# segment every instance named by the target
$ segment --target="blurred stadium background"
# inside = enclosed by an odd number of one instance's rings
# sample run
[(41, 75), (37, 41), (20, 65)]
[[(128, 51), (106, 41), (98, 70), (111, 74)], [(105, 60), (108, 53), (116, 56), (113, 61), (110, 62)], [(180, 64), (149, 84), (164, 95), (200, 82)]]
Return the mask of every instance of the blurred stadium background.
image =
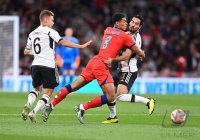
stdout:
[[(87, 63), (90, 58), (98, 52), (104, 28), (107, 26), (111, 26), (111, 17), (113, 13), (120, 11), (125, 12), (130, 20), (131, 15), (140, 14), (145, 18), (145, 23), (141, 31), (143, 43), (142, 47), (146, 53), (146, 58), (144, 62), (139, 63), (140, 69), (140, 77), (135, 84), (135, 88), (130, 91), (140, 93), (170, 93), (185, 93), (196, 94), (200, 93), (200, 84), (199, 80), (200, 72), (200, 19), (198, 18), (200, 14), (200, 2), (197, 0), (163, 0), (165, 1), (157, 0), (148, 1), (144, 0), (86, 0), (48, 0), (44, 1), (36, 0), (17, 0), (13, 1), (7, 0), (0, 0), (1, 7), (0, 12), (1, 16), (0, 24), (1, 36), (0, 42), (1, 54), (0, 64), (1, 68), (0, 73), (1, 77), (0, 80), (1, 89), (5, 91), (9, 90), (20, 91), (25, 91), (31, 89), (30, 72), (29, 68), (33, 58), (22, 55), (25, 47), (28, 34), (39, 25), (38, 15), (42, 9), (47, 9), (52, 10), (55, 14), (55, 27), (62, 36), (65, 28), (71, 26), (75, 31), (75, 36), (82, 42), (90, 39), (94, 40), (92, 46), (81, 50), (81, 65), (75, 74), (80, 74), (81, 71)], [(4, 16), (15, 16), (13, 21), (7, 22), (3, 20)], [(157, 77), (165, 77), (164, 79)], [(83, 89), (83, 93), (87, 90)], [(14, 78), (9, 75), (14, 75)], [(185, 78), (182, 80), (178, 78)], [(94, 92), (93, 90), (88, 92)]]
[[(200, 138), (200, 132), (199, 128), (200, 120), (199, 114), (200, 82), (200, 0), (13, 0), (0, 0), (0, 139), (54, 139), (109, 139), (131, 139), (129, 138), (154, 140), (157, 139), (193, 139), (195, 140)], [(100, 125), (100, 122), (106, 118), (108, 114), (106, 106), (90, 111), (86, 114), (88, 125), (84, 126), (80, 126), (76, 120), (73, 109), (76, 104), (88, 100), (102, 92), (95, 81), (76, 92), (88, 94), (74, 94), (75, 97), (69, 96), (67, 102), (62, 102), (50, 119), (48, 123), (44, 124), (41, 120), (41, 114), (39, 115), (37, 125), (33, 125), (23, 122), (20, 117), (22, 108), (27, 97), (25, 94), (14, 94), (17, 93), (28, 93), (32, 88), (29, 68), (33, 58), (22, 55), (26, 44), (28, 34), (39, 25), (39, 12), (44, 9), (49, 9), (55, 13), (55, 24), (54, 28), (62, 35), (65, 28), (70, 26), (74, 29), (75, 35), (81, 43), (91, 39), (94, 41), (90, 47), (81, 50), (81, 65), (75, 73), (78, 75), (90, 59), (98, 52), (105, 26), (111, 26), (111, 17), (114, 12), (125, 12), (130, 20), (132, 15), (141, 14), (144, 18), (144, 25), (141, 32), (143, 42), (142, 48), (146, 53), (146, 57), (144, 61), (139, 64), (139, 77), (134, 85), (131, 89), (131, 93), (142, 94), (146, 97), (153, 97), (157, 99), (155, 113), (151, 116), (146, 115), (146, 108), (138, 103), (137, 105), (119, 103), (118, 110), (120, 121), (119, 125)], [(178, 108), (190, 111), (190, 116), (185, 127), (179, 128), (163, 128), (163, 116), (166, 110), (168, 117), (171, 110)], [(166, 125), (171, 127), (169, 117)], [(59, 85), (56, 90), (60, 89)]]

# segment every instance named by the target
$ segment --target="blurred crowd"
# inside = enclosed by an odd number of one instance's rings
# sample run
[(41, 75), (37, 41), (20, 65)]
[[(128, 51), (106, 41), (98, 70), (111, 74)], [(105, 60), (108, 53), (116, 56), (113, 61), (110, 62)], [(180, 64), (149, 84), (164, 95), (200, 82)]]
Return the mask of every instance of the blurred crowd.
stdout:
[(92, 56), (98, 53), (103, 33), (106, 26), (112, 26), (111, 19), (114, 12), (122, 12), (126, 13), (129, 20), (133, 15), (138, 14), (142, 15), (144, 18), (144, 25), (140, 32), (142, 36), (142, 48), (146, 53), (146, 57), (143, 62), (139, 62), (140, 70), (140, 76), (155, 77), (196, 77), (200, 76), (200, 0), (17, 0), (13, 1), (9, 0), (0, 0), (0, 15), (18, 15), (20, 18), (20, 74), (31, 74), (29, 69), (32, 59), (23, 55), (23, 51), (26, 45), (28, 34), (39, 25), (39, 14), (41, 10), (46, 9), (53, 11), (55, 14), (55, 24), (54, 28), (62, 35), (66, 27), (72, 27), (75, 33), (74, 36), (78, 38), (81, 44), (82, 43), (91, 39), (93, 40), (93, 44), (89, 47), (85, 49), (81, 49), (81, 65), (77, 72), (78, 75)]

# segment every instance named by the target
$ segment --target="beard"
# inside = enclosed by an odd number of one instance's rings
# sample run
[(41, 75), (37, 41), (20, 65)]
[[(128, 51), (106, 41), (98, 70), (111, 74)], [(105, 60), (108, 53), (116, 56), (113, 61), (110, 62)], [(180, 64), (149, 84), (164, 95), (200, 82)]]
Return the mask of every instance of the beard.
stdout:
[(138, 32), (139, 29), (135, 29), (131, 28), (128, 30), (132, 33), (134, 33)]

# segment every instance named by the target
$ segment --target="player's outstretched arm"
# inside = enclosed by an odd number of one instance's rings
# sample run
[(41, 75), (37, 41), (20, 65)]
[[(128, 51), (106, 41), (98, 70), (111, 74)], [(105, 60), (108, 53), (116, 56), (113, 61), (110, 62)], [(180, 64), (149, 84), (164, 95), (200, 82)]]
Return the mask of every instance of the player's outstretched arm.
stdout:
[(84, 48), (90, 45), (92, 41), (92, 40), (89, 41), (81, 45), (80, 44), (76, 44), (66, 40), (62, 40), (58, 42), (60, 43), (58, 44), (60, 44), (67, 47), (74, 48)]

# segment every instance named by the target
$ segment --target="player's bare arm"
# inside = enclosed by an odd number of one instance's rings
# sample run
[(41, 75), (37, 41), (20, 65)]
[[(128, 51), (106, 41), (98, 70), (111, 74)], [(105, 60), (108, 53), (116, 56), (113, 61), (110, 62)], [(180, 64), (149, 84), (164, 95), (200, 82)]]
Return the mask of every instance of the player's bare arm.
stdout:
[(111, 64), (113, 62), (117, 62), (127, 60), (131, 57), (132, 53), (133, 53), (132, 50), (131, 50), (127, 48), (125, 52), (120, 56), (114, 57), (116, 58), (108, 58), (110, 59), (103, 61), (107, 64)]
[(132, 50), (128, 49), (126, 49), (124, 53), (120, 56), (118, 56), (114, 58), (112, 58), (112, 62), (117, 62), (127, 60), (131, 57), (132, 53), (133, 53)]
[(89, 41), (81, 45), (80, 44), (76, 44), (66, 40), (62, 40), (58, 42), (60, 43), (58, 44), (60, 44), (67, 47), (74, 48), (84, 48), (90, 45), (92, 41), (92, 40)]
[(33, 55), (32, 51), (26, 47), (24, 50), (24, 55)]

